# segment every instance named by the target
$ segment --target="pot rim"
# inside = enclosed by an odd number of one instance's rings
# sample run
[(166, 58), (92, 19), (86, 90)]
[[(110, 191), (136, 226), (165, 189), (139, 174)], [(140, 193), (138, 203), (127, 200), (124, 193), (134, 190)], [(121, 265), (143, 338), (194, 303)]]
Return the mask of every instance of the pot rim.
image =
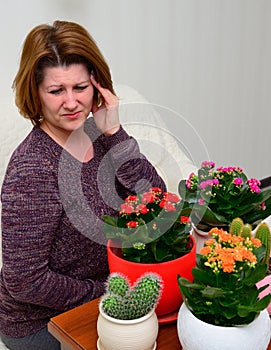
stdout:
[(132, 324), (144, 322), (144, 321), (152, 316), (155, 312), (155, 308), (154, 308), (145, 315), (139, 318), (134, 319), (130, 319), (124, 320), (115, 318), (106, 314), (104, 310), (102, 309), (101, 302), (99, 304), (99, 311), (100, 313), (103, 317), (111, 322), (119, 324), (132, 325)]
[[(195, 316), (191, 309), (187, 305), (185, 301), (184, 301), (181, 306), (180, 309), (182, 308), (186, 308), (190, 313), (192, 318), (196, 319), (198, 323), (203, 323), (211, 327), (215, 327), (221, 329), (228, 329), (226, 330), (233, 328), (240, 328), (247, 327), (253, 324), (262, 314), (267, 313), (267, 309), (265, 309), (259, 312), (256, 316), (250, 323), (238, 325), (230, 326), (224, 326), (211, 324), (201, 320)], [(180, 310), (179, 311), (180, 313)]]
[[(126, 260), (130, 264), (136, 266), (140, 265), (143, 266), (150, 267), (158, 264), (162, 266), (164, 266), (172, 263), (182, 259), (183, 261), (183, 259), (191, 254), (194, 254), (196, 251), (196, 240), (195, 238), (191, 233), (189, 237), (193, 244), (191, 250), (186, 254), (176, 259), (163, 262), (146, 263), (136, 262)], [(120, 247), (112, 246), (111, 243), (114, 240), (110, 239), (107, 242), (107, 248), (110, 253), (114, 255), (117, 260), (122, 261), (124, 260), (123, 258), (119, 256), (114, 253), (112, 248), (117, 248), (121, 249)]]

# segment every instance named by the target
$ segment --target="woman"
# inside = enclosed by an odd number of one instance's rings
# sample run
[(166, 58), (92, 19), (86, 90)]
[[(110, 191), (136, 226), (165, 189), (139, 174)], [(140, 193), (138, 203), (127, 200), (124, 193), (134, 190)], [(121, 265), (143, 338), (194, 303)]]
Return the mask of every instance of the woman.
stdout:
[(118, 99), (114, 92), (109, 69), (99, 49), (87, 31), (76, 23), (57, 21), (52, 25), (40, 25), (31, 30), (24, 43), (19, 69), (14, 81), (17, 105), (21, 114), (33, 123), (33, 129), (12, 155), (6, 173), (2, 188), (2, 247), (3, 265), (0, 277), (0, 334), (3, 342), (11, 349), (49, 349), (60, 349), (59, 343), (47, 332), (47, 323), (51, 317), (99, 296), (104, 292), (104, 282), (108, 274), (107, 258), (103, 230), (102, 216), (114, 214), (123, 198), (130, 194), (147, 190), (150, 186), (158, 186), (165, 190), (164, 182), (144, 156), (140, 153), (137, 142), (124, 131), (119, 122), (118, 113)]

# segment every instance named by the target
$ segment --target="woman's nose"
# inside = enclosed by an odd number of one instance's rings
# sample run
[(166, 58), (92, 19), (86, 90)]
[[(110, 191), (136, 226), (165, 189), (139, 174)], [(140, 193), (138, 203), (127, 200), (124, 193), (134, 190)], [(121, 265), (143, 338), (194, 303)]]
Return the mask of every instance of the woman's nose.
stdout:
[(66, 108), (70, 110), (72, 110), (76, 108), (78, 103), (77, 102), (76, 95), (72, 92), (67, 92), (65, 96), (64, 105), (63, 103), (64, 108)]

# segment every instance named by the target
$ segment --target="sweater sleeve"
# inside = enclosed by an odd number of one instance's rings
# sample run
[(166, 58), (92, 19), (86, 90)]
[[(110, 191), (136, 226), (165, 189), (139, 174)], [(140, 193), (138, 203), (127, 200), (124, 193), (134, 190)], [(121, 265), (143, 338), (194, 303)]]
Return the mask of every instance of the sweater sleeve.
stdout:
[(163, 180), (154, 167), (140, 151), (139, 145), (135, 139), (127, 134), (125, 130), (121, 127), (118, 132), (110, 136), (103, 136), (106, 147), (108, 151), (111, 162), (115, 171), (116, 179), (128, 192), (137, 193), (147, 191), (152, 187), (159, 187), (164, 191), (166, 190), (166, 186)]
[(10, 295), (16, 300), (23, 303), (34, 304), (59, 310), (64, 310), (92, 299), (95, 295), (95, 283), (90, 280), (79, 280), (55, 272), (50, 269), (49, 259), (52, 246), (54, 242), (54, 235), (62, 212), (62, 208), (57, 189), (57, 182), (52, 174), (50, 164), (46, 164), (43, 160), (31, 159), (26, 156), (18, 159), (13, 159), (9, 165), (2, 189), (1, 197), (2, 203), (2, 234), (3, 276), (6, 287)]

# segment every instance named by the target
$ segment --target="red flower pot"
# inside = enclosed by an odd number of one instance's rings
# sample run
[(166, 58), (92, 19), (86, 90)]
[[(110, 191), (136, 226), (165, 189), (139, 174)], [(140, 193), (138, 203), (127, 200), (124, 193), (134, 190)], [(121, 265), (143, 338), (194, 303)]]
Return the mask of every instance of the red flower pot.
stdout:
[(114, 247), (113, 242), (109, 239), (107, 246), (108, 258), (110, 273), (115, 272), (119, 272), (127, 276), (132, 284), (143, 274), (149, 272), (153, 272), (159, 274), (162, 278), (164, 282), (164, 286), (159, 304), (157, 305), (156, 312), (158, 316), (167, 315), (179, 309), (182, 302), (182, 297), (178, 286), (177, 279), (178, 274), (192, 282), (192, 269), (196, 264), (196, 243), (194, 237), (190, 235), (190, 243), (192, 247), (191, 251), (187, 254), (181, 257), (171, 261), (159, 263), (151, 263), (149, 264), (132, 262), (125, 260), (121, 257), (121, 252), (120, 248)]

